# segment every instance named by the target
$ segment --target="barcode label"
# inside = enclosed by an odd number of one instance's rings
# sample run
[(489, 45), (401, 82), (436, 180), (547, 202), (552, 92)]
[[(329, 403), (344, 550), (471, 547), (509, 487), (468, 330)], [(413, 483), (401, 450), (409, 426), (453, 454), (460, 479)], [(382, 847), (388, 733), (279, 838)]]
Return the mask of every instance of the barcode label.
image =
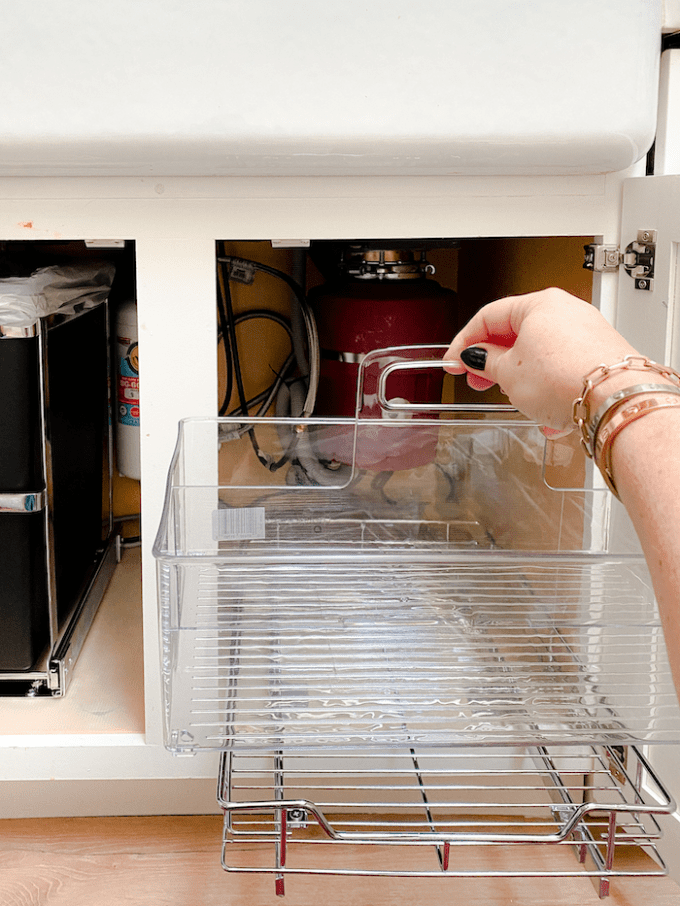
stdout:
[(265, 507), (253, 507), (251, 508), (226, 508), (213, 511), (213, 540), (219, 541), (240, 540), (260, 540), (265, 538)]

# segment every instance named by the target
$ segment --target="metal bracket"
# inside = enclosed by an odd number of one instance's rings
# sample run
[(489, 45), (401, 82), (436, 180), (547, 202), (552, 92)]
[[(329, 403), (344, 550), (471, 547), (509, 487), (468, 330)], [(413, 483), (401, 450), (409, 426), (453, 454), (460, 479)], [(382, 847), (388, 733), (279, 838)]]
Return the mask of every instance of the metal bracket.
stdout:
[(637, 240), (629, 244), (623, 256), (623, 264), (626, 271), (635, 281), (636, 289), (650, 291), (653, 287), (657, 234), (656, 230), (638, 230)]
[(229, 278), (234, 281), (246, 285), (252, 285), (255, 278), (255, 267), (250, 261), (233, 257), (229, 259)]
[(307, 828), (309, 820), (307, 811), (303, 808), (292, 808), (287, 810), (287, 822), (289, 827), (302, 828)]
[(584, 252), (585, 254), (583, 267), (594, 272), (601, 273), (612, 273), (617, 271), (622, 259), (618, 246), (608, 245), (594, 243), (584, 246)]
[(654, 271), (657, 236), (656, 230), (638, 230), (637, 239), (629, 244), (623, 254), (617, 246), (592, 243), (584, 247), (585, 256), (583, 268), (600, 273), (614, 273), (622, 264), (626, 271), (635, 281), (635, 289), (649, 291), (653, 289)]

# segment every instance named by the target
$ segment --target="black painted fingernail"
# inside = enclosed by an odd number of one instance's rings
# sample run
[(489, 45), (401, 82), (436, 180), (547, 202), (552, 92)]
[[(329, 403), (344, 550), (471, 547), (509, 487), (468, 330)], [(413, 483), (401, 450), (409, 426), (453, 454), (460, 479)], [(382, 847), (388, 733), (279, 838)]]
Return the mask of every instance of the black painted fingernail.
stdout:
[(480, 347), (473, 346), (465, 349), (461, 352), (460, 357), (464, 364), (473, 369), (483, 371), (485, 368), (487, 357), (487, 350)]

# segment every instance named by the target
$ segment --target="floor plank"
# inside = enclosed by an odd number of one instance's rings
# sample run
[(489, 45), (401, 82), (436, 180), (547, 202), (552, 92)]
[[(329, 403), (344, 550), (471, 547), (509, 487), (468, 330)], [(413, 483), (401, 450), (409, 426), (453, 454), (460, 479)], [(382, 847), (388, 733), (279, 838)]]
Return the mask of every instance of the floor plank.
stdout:
[[(391, 879), (326, 876), (287, 876), (285, 900), (275, 898), (273, 876), (225, 873), (220, 866), (221, 817), (166, 817), (145, 818), (93, 818), (0, 820), (0, 906), (169, 906), (268, 906), (279, 902), (291, 906), (397, 906), (418, 903), (441, 906), (459, 902), (491, 906), (591, 906), (602, 902), (588, 878), (546, 879)], [(608, 906), (679, 906), (680, 888), (668, 878), (630, 878), (613, 881)], [(576, 864), (570, 847), (543, 847), (536, 850), (535, 867), (539, 871), (562, 860), (569, 870)], [(372, 850), (367, 847), (343, 847), (343, 864), (349, 859), (356, 865), (372, 866)], [(337, 865), (337, 846), (312, 846), (313, 856), (323, 866)], [(512, 867), (514, 856), (510, 848), (500, 848), (496, 863)], [(481, 858), (474, 847), (467, 847), (471, 866)], [(241, 855), (234, 850), (234, 862)]]

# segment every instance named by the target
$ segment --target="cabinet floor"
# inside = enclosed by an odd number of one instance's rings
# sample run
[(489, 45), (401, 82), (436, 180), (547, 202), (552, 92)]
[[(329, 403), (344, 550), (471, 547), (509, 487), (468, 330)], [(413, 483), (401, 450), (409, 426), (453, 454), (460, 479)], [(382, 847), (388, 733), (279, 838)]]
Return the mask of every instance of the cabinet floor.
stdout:
[(40, 697), (32, 699), (20, 698), (1, 698), (0, 707), (2, 718), (0, 737), (25, 736), (45, 736), (48, 745), (60, 735), (67, 734), (72, 737), (102, 734), (141, 734), (145, 731), (142, 614), (140, 581), (141, 571), (140, 550), (133, 548), (124, 552), (103, 598), (73, 672), (73, 678), (65, 696), (60, 698)]
[[(285, 899), (275, 897), (273, 876), (225, 873), (220, 866), (221, 816), (192, 816), (188, 817), (83, 818), (0, 820), (0, 906), (183, 906), (255, 906), (278, 903), (294, 906), (394, 906), (420, 904), (443, 906), (458, 902), (497, 906), (589, 906), (606, 902), (613, 906), (676, 906), (680, 901), (680, 889), (670, 878), (613, 878), (609, 900), (600, 900), (591, 878), (513, 879), (469, 879), (447, 878), (421, 879), (320, 876), (287, 876)], [(573, 871), (575, 861), (571, 847), (537, 847), (535, 870), (560, 867)], [(366, 865), (367, 847), (343, 847), (342, 864)], [(331, 868), (336, 856), (331, 846), (313, 847), (321, 866)], [(467, 847), (471, 867), (480, 867), (480, 858), (473, 847)], [(503, 862), (513, 857), (506, 852), (498, 857)], [(629, 858), (641, 858), (633, 852)]]

